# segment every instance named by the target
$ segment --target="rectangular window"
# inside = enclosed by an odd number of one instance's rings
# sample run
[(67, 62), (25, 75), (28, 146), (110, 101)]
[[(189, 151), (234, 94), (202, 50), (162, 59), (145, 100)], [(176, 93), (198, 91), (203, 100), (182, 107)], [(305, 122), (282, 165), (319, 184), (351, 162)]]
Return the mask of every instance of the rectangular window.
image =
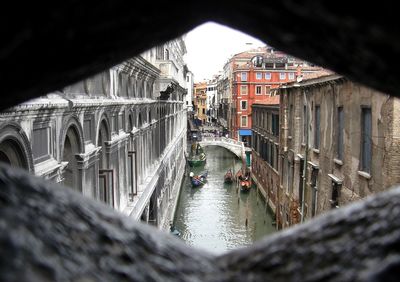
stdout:
[(275, 136), (279, 136), (279, 115), (277, 114), (272, 114), (272, 134)]
[(117, 132), (118, 130), (118, 118), (117, 114), (114, 114), (114, 116), (112, 116), (112, 132)]
[(258, 85), (258, 87), (257, 85), (255, 91), (256, 89), (256, 95), (261, 95), (262, 93), (262, 87)]
[[(124, 130), (124, 117), (123, 113), (119, 113), (118, 116), (118, 124), (119, 130)], [(150, 120), (149, 122), (151, 122)]]
[(34, 125), (32, 143), (32, 148), (34, 160), (35, 163), (38, 163), (48, 159), (51, 157), (51, 152), (50, 127), (47, 123), (46, 125)]
[(240, 94), (243, 95), (247, 95), (248, 93), (248, 89), (247, 85), (241, 85), (240, 88)]
[(164, 50), (162, 46), (158, 46), (157, 48), (156, 46), (156, 59), (159, 60), (163, 60), (164, 56)]
[(112, 169), (100, 169), (99, 172), (99, 200), (105, 203), (106, 203), (112, 207), (114, 206), (114, 199), (113, 195), (114, 189), (114, 170)]
[(203, 107), (202, 112), (203, 116), (205, 113), (205, 109)]
[(285, 190), (288, 194), (289, 192), (289, 185), (290, 175), (289, 177), (290, 173), (290, 163), (286, 157), (285, 160), (285, 175), (286, 173), (285, 182)]
[(265, 78), (266, 80), (270, 80), (271, 78), (271, 73), (270, 72), (266, 72), (265, 74)]
[(304, 195), (303, 194), (303, 189), (304, 171), (304, 163), (305, 163), (304, 159), (300, 159), (299, 177), (299, 184), (298, 188), (299, 198), (299, 204), (300, 210), (303, 204)]
[(315, 149), (319, 149), (320, 145), (320, 107), (321, 106), (317, 105), (315, 107), (315, 111), (314, 128), (314, 147)]
[(242, 72), (241, 75), (241, 81), (247, 81), (247, 72)]
[(242, 100), (241, 103), (241, 110), (247, 110), (247, 101), (246, 100)]
[(303, 135), (302, 137), (303, 143), (306, 143), (306, 137), (307, 133), (306, 135), (307, 127), (307, 109), (306, 105), (303, 105)]
[(270, 86), (266, 86), (265, 89), (265, 95), (270, 95)]
[(332, 193), (330, 202), (331, 204), (331, 208), (334, 209), (339, 208), (339, 200), (341, 184), (337, 183), (333, 181), (332, 182)]
[(246, 116), (241, 116), (241, 127), (245, 127), (249, 126), (247, 125), (247, 121), (248, 117)]
[(311, 213), (313, 217), (314, 216), (317, 214), (317, 195), (318, 189), (317, 185), (318, 177), (318, 169), (314, 168), (313, 167), (311, 174), (311, 180), (312, 198), (312, 209)]
[(343, 141), (344, 135), (344, 116), (343, 107), (338, 107), (338, 111), (337, 112), (338, 116), (337, 127), (338, 132), (337, 133), (337, 157), (340, 161), (341, 160), (343, 159), (343, 155), (344, 139)]
[(93, 142), (92, 137), (92, 120), (90, 119), (85, 119), (84, 122), (84, 133), (85, 143), (88, 143)]
[(362, 108), (361, 131), (362, 129), (361, 135), (362, 133), (361, 140), (361, 170), (366, 172), (370, 172), (371, 167), (372, 151), (372, 119), (371, 108)]
[(294, 120), (293, 113), (294, 113), (293, 110), (293, 105), (291, 104), (289, 108), (289, 123), (288, 128), (289, 126), (288, 132), (289, 130), (289, 136), (292, 137), (293, 133), (293, 118)]
[(281, 72), (279, 76), (280, 80), (285, 80), (286, 78), (286, 73), (282, 72)]
[(290, 80), (294, 80), (295, 76), (295, 73), (292, 72), (288, 74), (289, 81)]
[(256, 78), (257, 80), (261, 80), (262, 78), (262, 73), (261, 72), (257, 72), (256, 74)]
[(137, 195), (137, 172), (138, 174), (137, 167), (137, 161), (136, 152), (134, 151), (128, 151), (128, 171), (129, 191), (129, 200), (132, 201), (134, 196)]

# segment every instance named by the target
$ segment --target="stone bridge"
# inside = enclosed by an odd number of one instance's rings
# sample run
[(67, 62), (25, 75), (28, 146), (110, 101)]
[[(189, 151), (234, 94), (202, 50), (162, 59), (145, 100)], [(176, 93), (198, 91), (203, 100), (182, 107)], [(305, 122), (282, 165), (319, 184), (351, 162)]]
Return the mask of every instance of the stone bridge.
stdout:
[(207, 146), (218, 146), (223, 147), (229, 150), (233, 153), (238, 157), (242, 159), (245, 159), (245, 152), (251, 149), (245, 147), (243, 142), (235, 140), (230, 138), (222, 137), (203, 137), (199, 144), (204, 147)]

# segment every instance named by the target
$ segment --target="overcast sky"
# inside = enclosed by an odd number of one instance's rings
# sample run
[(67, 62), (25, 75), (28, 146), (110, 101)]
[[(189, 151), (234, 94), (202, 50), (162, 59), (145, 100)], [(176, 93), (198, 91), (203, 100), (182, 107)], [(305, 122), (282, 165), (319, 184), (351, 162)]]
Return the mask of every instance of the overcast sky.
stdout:
[(236, 30), (215, 23), (206, 23), (194, 29), (186, 35), (185, 41), (187, 49), (187, 53), (184, 57), (189, 68), (194, 74), (194, 81), (197, 82), (209, 79), (215, 74), (222, 70), (224, 65), (231, 56), (235, 54), (246, 50), (265, 45), (266, 44), (257, 39)]

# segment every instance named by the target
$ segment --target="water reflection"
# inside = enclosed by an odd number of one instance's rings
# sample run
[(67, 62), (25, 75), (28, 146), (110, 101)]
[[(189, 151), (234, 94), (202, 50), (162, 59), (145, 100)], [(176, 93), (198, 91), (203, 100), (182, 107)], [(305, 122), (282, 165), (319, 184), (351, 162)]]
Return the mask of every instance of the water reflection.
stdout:
[(224, 148), (216, 147), (206, 147), (207, 161), (205, 167), (189, 168), (196, 174), (205, 170), (209, 171), (208, 181), (202, 188), (192, 188), (188, 177), (186, 177), (182, 189), (175, 219), (175, 226), (181, 233), (181, 238), (190, 245), (208, 250), (212, 252), (219, 253), (239, 247), (249, 245), (262, 237), (275, 231), (275, 229), (272, 225), (272, 218), (267, 209), (262, 199), (254, 188), (248, 193), (240, 192), (238, 188), (233, 184), (229, 185), (224, 183), (223, 179), (224, 175), (229, 168), (233, 168), (233, 171), (237, 171), (241, 167), (241, 162), (230, 152)]

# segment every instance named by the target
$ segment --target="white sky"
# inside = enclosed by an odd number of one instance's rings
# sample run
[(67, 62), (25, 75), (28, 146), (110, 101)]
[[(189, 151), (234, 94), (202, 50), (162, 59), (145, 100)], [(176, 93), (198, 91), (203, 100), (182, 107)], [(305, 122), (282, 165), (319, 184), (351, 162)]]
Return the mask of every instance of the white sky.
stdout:
[[(224, 65), (231, 56), (237, 53), (265, 45), (262, 41), (238, 31), (225, 26), (210, 22), (209, 22), (195, 28), (186, 35), (185, 41), (187, 49), (187, 53), (184, 57), (189, 69), (194, 75), (194, 81), (198, 82), (212, 78), (212, 76), (222, 70)], [(252, 43), (251, 45), (246, 43)]]

